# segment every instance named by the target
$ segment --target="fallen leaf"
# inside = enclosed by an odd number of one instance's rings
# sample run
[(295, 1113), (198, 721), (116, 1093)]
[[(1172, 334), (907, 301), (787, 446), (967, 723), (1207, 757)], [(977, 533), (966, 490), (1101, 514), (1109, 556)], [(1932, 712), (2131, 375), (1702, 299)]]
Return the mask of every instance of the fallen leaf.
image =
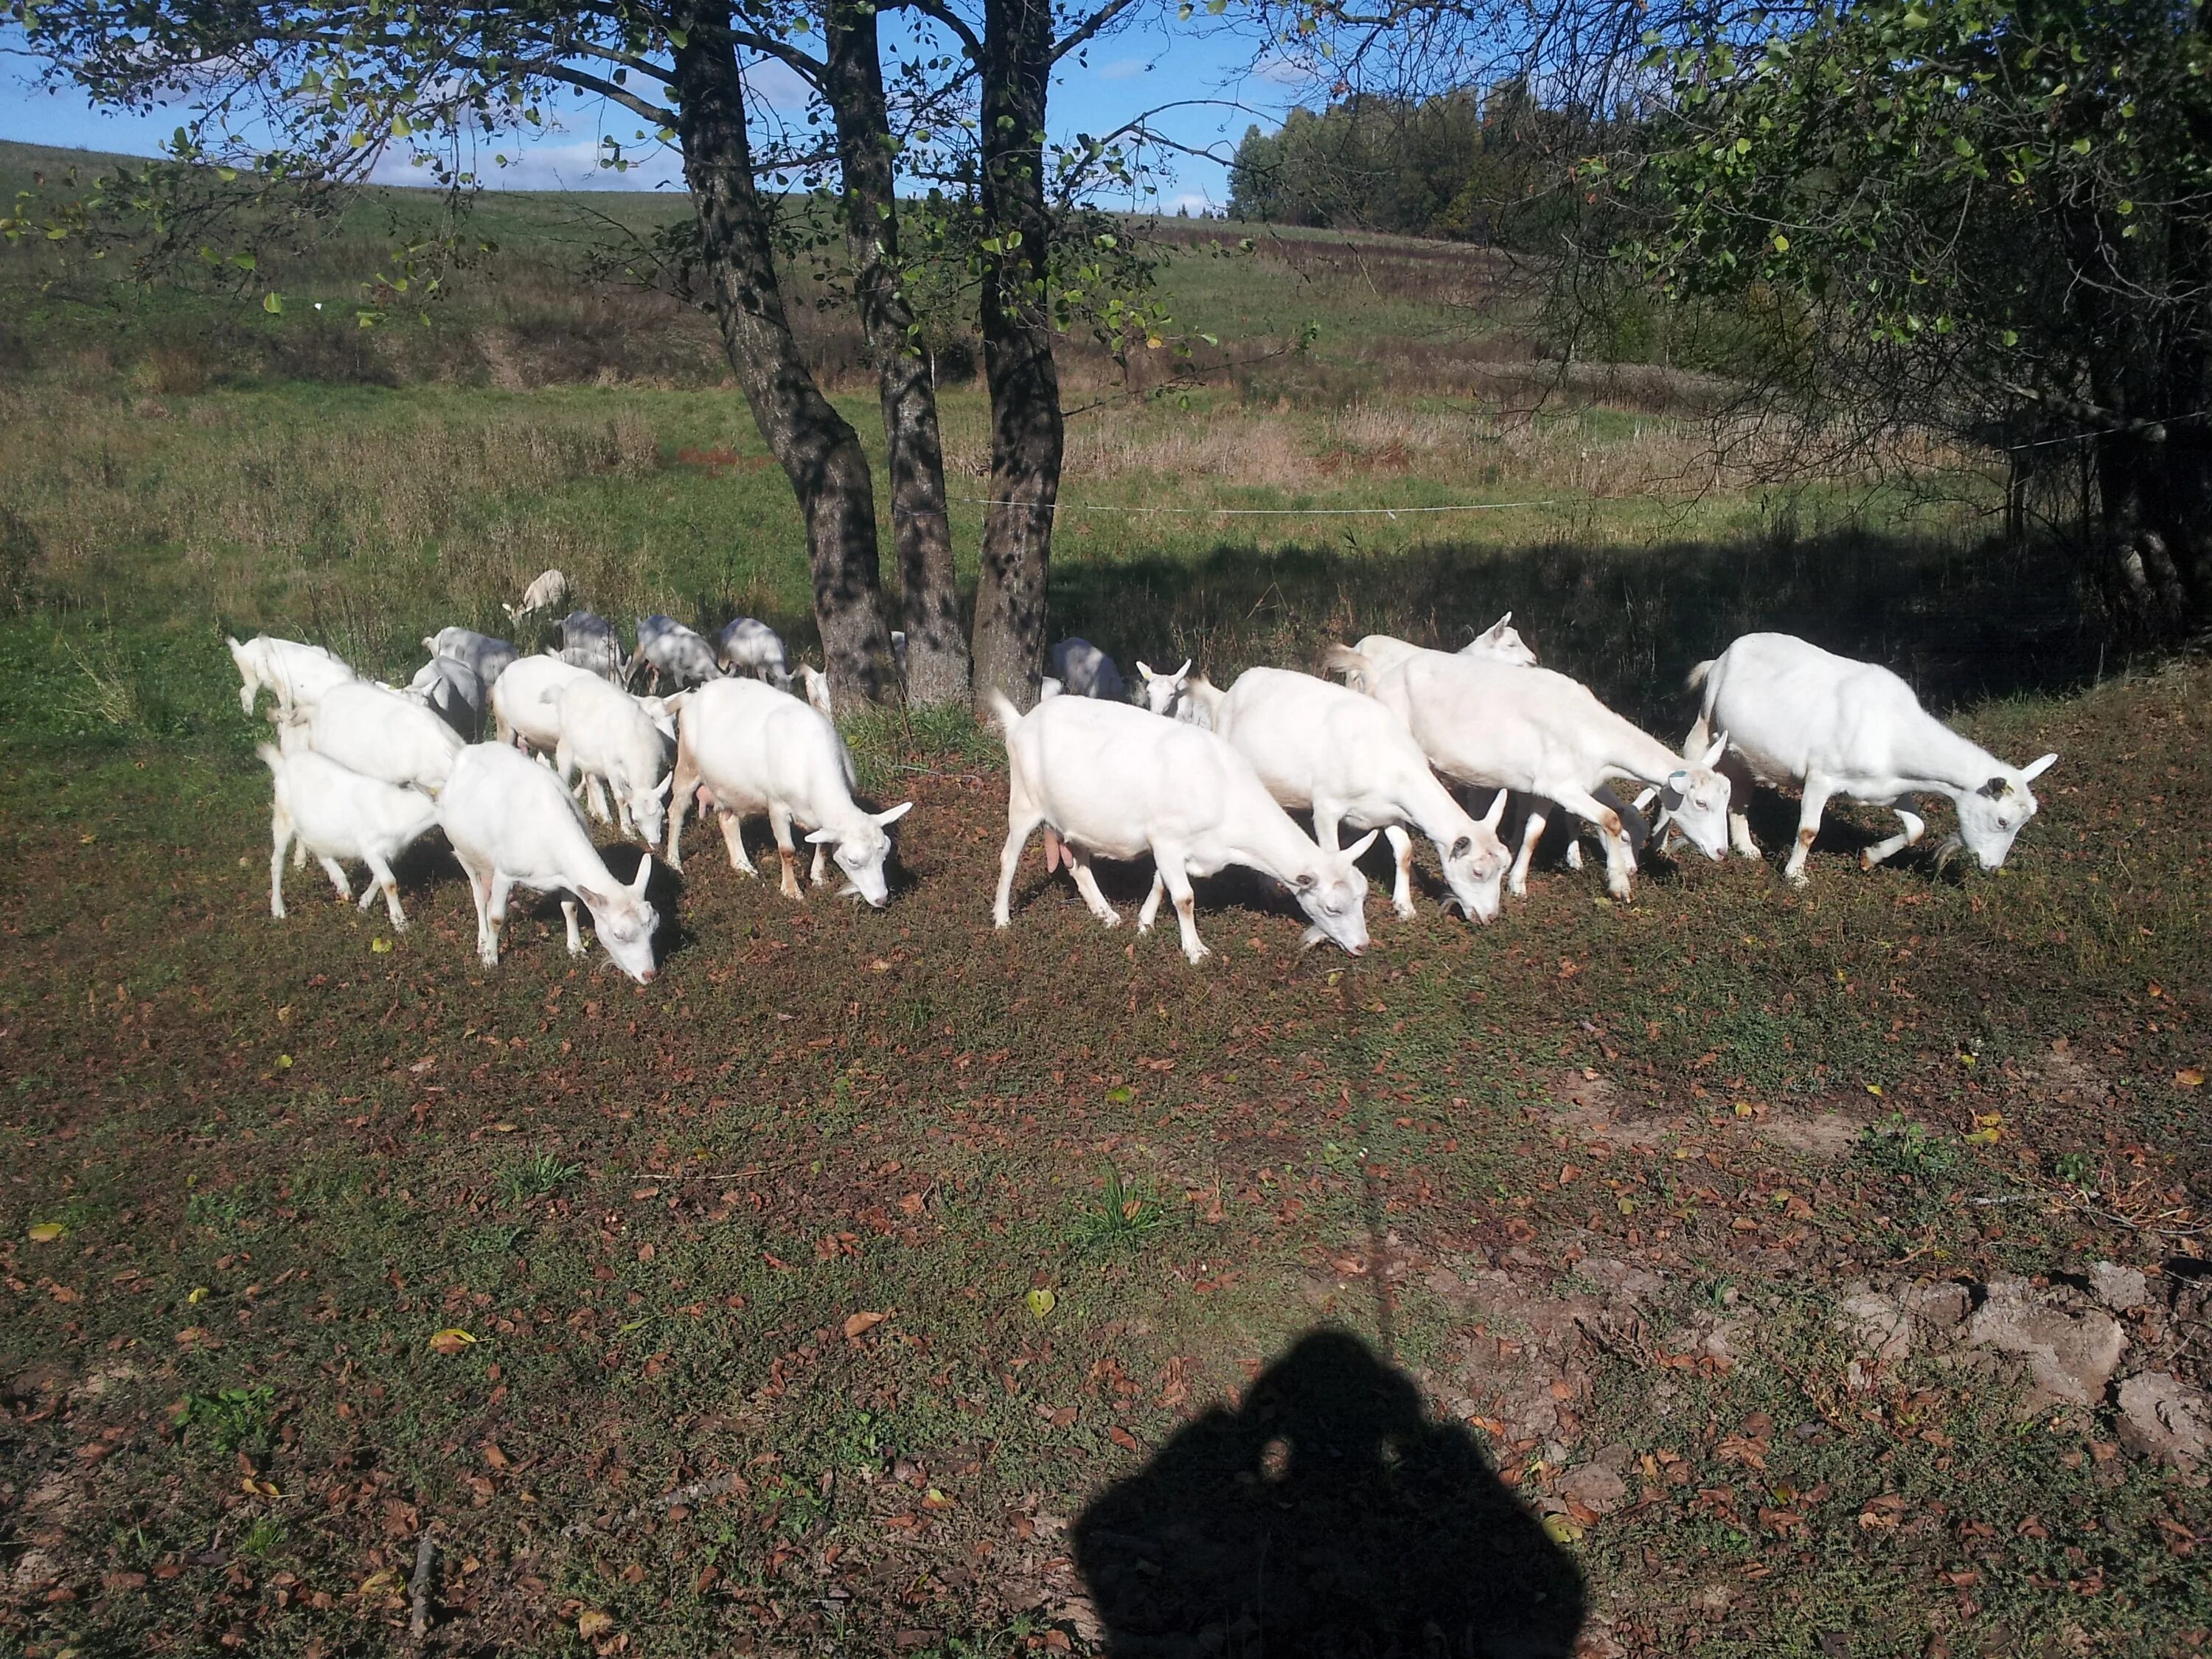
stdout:
[(441, 1354), (453, 1355), (477, 1343), (477, 1339), (465, 1330), (457, 1328), (447, 1328), (434, 1334), (428, 1340), (428, 1346)]
[(594, 1639), (612, 1630), (615, 1621), (611, 1614), (599, 1609), (587, 1609), (579, 1615), (577, 1626), (579, 1634), (586, 1639)]
[(1549, 1515), (1542, 1518), (1543, 1529), (1556, 1544), (1567, 1545), (1578, 1541), (1583, 1535), (1583, 1528), (1565, 1515)]
[(843, 1322), (843, 1333), (848, 1340), (855, 1340), (889, 1317), (889, 1313), (878, 1311), (858, 1311), (848, 1316)]
[(1038, 1287), (1027, 1291), (1024, 1302), (1032, 1314), (1040, 1322), (1048, 1317), (1056, 1307), (1057, 1297), (1050, 1288)]
[(372, 939), (371, 949), (373, 953), (380, 954), (390, 953), (392, 948), (392, 943), (389, 939), (380, 937)]
[(949, 1510), (955, 1507), (954, 1501), (935, 1486), (927, 1488), (923, 1503), (925, 1508), (933, 1510)]
[(1139, 1443), (1127, 1430), (1117, 1425), (1109, 1427), (1108, 1432), (1109, 1440), (1124, 1449), (1133, 1452), (1140, 1449)]
[(56, 1221), (35, 1224), (29, 1229), (27, 1236), (32, 1242), (43, 1243), (56, 1242), (64, 1237), (67, 1230), (64, 1224)]
[(2204, 1081), (2204, 1073), (2202, 1069), (2191, 1067), (2177, 1071), (2174, 1075), (2174, 1085), (2179, 1087), (2195, 1088), (2202, 1086)]

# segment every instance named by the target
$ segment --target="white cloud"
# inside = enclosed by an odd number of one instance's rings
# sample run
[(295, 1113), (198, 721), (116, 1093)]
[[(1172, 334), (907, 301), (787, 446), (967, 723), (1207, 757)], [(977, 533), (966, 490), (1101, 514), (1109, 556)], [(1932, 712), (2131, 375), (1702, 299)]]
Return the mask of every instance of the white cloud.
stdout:
[(1148, 59), (1133, 58), (1120, 59), (1102, 65), (1097, 71), (1097, 77), (1103, 81), (1115, 82), (1137, 78), (1148, 71), (1152, 66)]
[(1285, 87), (1304, 85), (1316, 79), (1316, 71), (1310, 64), (1280, 53), (1270, 52), (1262, 56), (1255, 64), (1252, 73), (1258, 79)]
[(1182, 211), (1196, 217), (1218, 205), (1209, 194), (1202, 191), (1186, 191), (1168, 200), (1161, 210), (1170, 216)]

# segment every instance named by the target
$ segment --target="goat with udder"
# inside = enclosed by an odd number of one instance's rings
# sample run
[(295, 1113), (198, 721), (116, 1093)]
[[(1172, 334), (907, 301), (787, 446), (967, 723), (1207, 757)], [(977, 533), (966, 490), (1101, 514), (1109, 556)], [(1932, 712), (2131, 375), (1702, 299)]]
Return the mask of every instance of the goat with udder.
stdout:
[(1215, 734), (1119, 703), (1067, 696), (1041, 702), (1024, 716), (994, 691), (992, 709), (1005, 734), (1009, 760), (1009, 823), (994, 908), (994, 926), (1009, 927), (1012, 883), (1029, 834), (1048, 823), (1069, 848), (1076, 887), (1092, 913), (1109, 927), (1121, 920), (1097, 886), (1092, 859), (1133, 860), (1149, 853), (1156, 863), (1155, 880), (1138, 916), (1139, 932), (1151, 929), (1163, 892), (1173, 896), (1185, 956), (1194, 965), (1210, 953), (1196, 931), (1191, 879), (1237, 863), (1284, 882), (1310, 921), (1304, 943), (1331, 939), (1355, 956), (1369, 945), (1364, 912), (1366, 884), (1355, 862), (1376, 837), (1373, 831), (1345, 851), (1324, 848), (1298, 829), (1271, 795), (1249, 762)]
[(1500, 885), (1512, 859), (1496, 831), (1506, 799), (1501, 790), (1486, 818), (1475, 819), (1443, 787), (1403, 720), (1376, 700), (1304, 673), (1255, 666), (1240, 676), (1221, 699), (1212, 729), (1249, 761), (1277, 802), (1285, 808), (1311, 811), (1316, 842), (1326, 851), (1338, 848), (1340, 826), (1384, 831), (1396, 861), (1392, 904), (1401, 919), (1415, 915), (1410, 878), (1414, 848), (1407, 824), (1430, 838), (1437, 850), (1450, 896), (1470, 919), (1490, 922), (1500, 911)]
[(262, 635), (242, 643), (232, 636), (226, 641), (241, 679), (240, 703), (244, 714), (252, 715), (260, 690), (269, 690), (275, 698), (278, 721), (291, 722), (311, 712), (322, 694), (331, 687), (356, 680), (355, 671), (326, 648)]
[(1335, 646), (1328, 652), (1328, 666), (1361, 674), (1376, 700), (1404, 720), (1433, 766), (1457, 783), (1515, 791), (1535, 797), (1507, 884), (1513, 897), (1525, 896), (1527, 872), (1553, 802), (1578, 815), (1597, 830), (1606, 852), (1607, 890), (1623, 901), (1632, 894), (1635, 854), (1620, 811), (1595, 793), (1613, 779), (1654, 784), (1661, 790), (1662, 814), (1711, 859), (1725, 855), (1729, 781), (1712, 769), (1723, 747), (1687, 761), (1603, 705), (1585, 686), (1554, 672), (1454, 654), (1422, 651), (1380, 673), (1358, 652)]
[(593, 673), (611, 683), (619, 683), (623, 678), (624, 659), (617, 631), (604, 618), (588, 611), (580, 610), (570, 612), (559, 625), (561, 641), (558, 655), (564, 661)]
[(722, 669), (729, 673), (763, 680), (787, 690), (792, 678), (785, 643), (771, 626), (755, 618), (742, 616), (727, 623), (715, 637), (715, 658)]
[(365, 863), (371, 875), (358, 900), (364, 910), (381, 891), (395, 932), (407, 928), (391, 863), (436, 822), (437, 804), (426, 793), (368, 778), (309, 750), (286, 754), (264, 743), (255, 751), (272, 774), (274, 796), (271, 819), (270, 913), (277, 920), (287, 916), (283, 891), (283, 860), (295, 842), (318, 859), (343, 901), (354, 898), (342, 859)]
[[(554, 705), (559, 729), (554, 769), (565, 786), (577, 770), (584, 775), (589, 808), (603, 822), (609, 815), (601, 782), (612, 795), (621, 833), (656, 846), (663, 828), (663, 805), (671, 787), (667, 744), (648, 714), (629, 694), (588, 675), (580, 675), (544, 690), (540, 702)], [(684, 693), (668, 701), (680, 708)]]
[(1724, 732), (1729, 767), (1743, 787), (1729, 814), (1730, 839), (1741, 855), (1758, 857), (1747, 812), (1752, 782), (1802, 789), (1798, 835), (1783, 873), (1799, 885), (1827, 802), (1835, 797), (1889, 807), (1903, 825), (1900, 832), (1864, 850), (1861, 865), (1869, 870), (1921, 838), (1926, 823), (1904, 803), (1914, 794), (1942, 794), (1955, 804), (1959, 830), (1943, 843), (1944, 855), (1964, 847), (1987, 872), (2002, 866), (2017, 835), (2039, 808), (2029, 785), (2057, 761), (2052, 752), (2021, 769), (2009, 765), (1929, 714), (1905, 680), (1884, 667), (1841, 657), (1787, 634), (1753, 634), (1738, 638), (1719, 657), (1694, 667), (1687, 683), (1705, 694), (1690, 744), (1698, 747), (1715, 731)]
[(1065, 696), (1116, 702), (1125, 701), (1127, 694), (1125, 679), (1111, 658), (1094, 645), (1078, 636), (1061, 640), (1051, 648), (1052, 677), (1059, 680)]
[(453, 625), (422, 639), (422, 647), (433, 657), (445, 656), (456, 659), (468, 665), (487, 689), (494, 685), (506, 669), (519, 659), (521, 653), (510, 641)]
[(664, 674), (672, 680), (679, 690), (721, 678), (714, 647), (702, 635), (665, 616), (658, 614), (641, 620), (638, 627), (638, 647), (624, 669), (624, 683), (632, 682), (641, 666), (651, 672), (653, 690), (658, 690)]
[(547, 568), (528, 585), (519, 605), (502, 605), (501, 609), (512, 623), (542, 610), (550, 610), (566, 601), (570, 585), (564, 574), (556, 568)]
[(280, 740), (288, 754), (303, 746), (357, 773), (396, 787), (414, 787), (434, 795), (445, 784), (455, 758), (466, 745), (458, 732), (427, 707), (392, 689), (362, 681), (337, 685), (325, 691), (305, 723), (279, 727)]
[(810, 830), (805, 838), (815, 848), (811, 879), (818, 886), (825, 878), (825, 854), (831, 854), (849, 881), (843, 891), (880, 908), (889, 898), (885, 868), (891, 845), (886, 829), (910, 811), (911, 801), (872, 815), (853, 801), (855, 776), (850, 756), (830, 720), (807, 704), (763, 683), (733, 678), (714, 681), (689, 694), (680, 712), (673, 788), (670, 800), (666, 860), (680, 870), (680, 830), (691, 799), (702, 785), (712, 792), (732, 868), (747, 876), (758, 874), (742, 847), (742, 819), (764, 811), (769, 821), (782, 866), (781, 891), (790, 899), (803, 897), (795, 872), (794, 823)]
[(585, 953), (575, 911), (579, 899), (589, 909), (599, 939), (619, 969), (641, 984), (654, 979), (653, 939), (659, 917), (644, 895), (653, 866), (650, 854), (641, 858), (634, 882), (623, 884), (613, 878), (590, 838), (580, 811), (550, 770), (502, 744), (470, 745), (454, 764), (450, 781), (439, 799), (437, 819), (468, 878), (477, 915), (479, 957), (485, 967), (496, 967), (510, 893), (514, 887), (560, 894), (570, 955)]

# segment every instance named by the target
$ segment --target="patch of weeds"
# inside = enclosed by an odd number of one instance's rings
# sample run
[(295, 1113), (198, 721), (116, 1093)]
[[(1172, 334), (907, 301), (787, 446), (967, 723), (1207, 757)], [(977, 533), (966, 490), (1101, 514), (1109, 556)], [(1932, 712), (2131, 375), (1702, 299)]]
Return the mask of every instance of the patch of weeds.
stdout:
[(222, 1230), (235, 1226), (242, 1218), (245, 1207), (235, 1191), (228, 1189), (216, 1190), (195, 1189), (187, 1197), (186, 1218), (189, 1224)]
[(581, 1165), (562, 1163), (556, 1154), (542, 1152), (508, 1168), (501, 1176), (501, 1192), (511, 1204), (521, 1205), (551, 1194), (580, 1173)]
[(465, 1237), (463, 1249), (471, 1255), (479, 1256), (495, 1256), (511, 1254), (519, 1240), (529, 1231), (523, 1224), (492, 1224), (473, 1229)]
[(2099, 1161), (2094, 1154), (2078, 1151), (2061, 1153), (2053, 1160), (2052, 1171), (2057, 1179), (2066, 1185), (2093, 1193), (2096, 1191), (2100, 1170)]
[(274, 1516), (265, 1516), (257, 1519), (238, 1542), (237, 1553), (253, 1557), (266, 1556), (280, 1547), (287, 1538), (288, 1529), (283, 1522)]
[(1164, 1208), (1148, 1187), (1124, 1182), (1118, 1170), (1109, 1165), (1105, 1171), (1103, 1194), (1097, 1206), (1079, 1212), (1071, 1230), (1071, 1239), (1079, 1248), (1093, 1252), (1134, 1247), (1159, 1231), (1167, 1224)]
[(210, 1393), (194, 1392), (186, 1395), (178, 1420), (185, 1428), (200, 1431), (222, 1453), (234, 1452), (249, 1442), (264, 1443), (274, 1419), (274, 1386), (264, 1383), (247, 1388), (227, 1388)]
[(1854, 1158), (1880, 1170), (1931, 1185), (1945, 1181), (1958, 1164), (1957, 1148), (1899, 1113), (1893, 1113), (1889, 1118), (1866, 1128), (1854, 1151)]

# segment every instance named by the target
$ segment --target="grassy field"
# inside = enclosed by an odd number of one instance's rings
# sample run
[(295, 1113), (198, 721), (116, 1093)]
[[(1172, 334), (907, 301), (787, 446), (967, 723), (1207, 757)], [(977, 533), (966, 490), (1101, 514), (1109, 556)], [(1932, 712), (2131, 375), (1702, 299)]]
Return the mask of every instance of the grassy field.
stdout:
[[(1449, 643), (1509, 606), (1536, 648), (1670, 738), (1690, 723), (1681, 672), (1747, 626), (1784, 626), (1899, 665), (2002, 756), (2062, 755), (2003, 872), (1854, 862), (1881, 815), (1838, 812), (1801, 893), (1762, 865), (1650, 861), (1629, 906), (1552, 855), (1496, 926), (1376, 913), (1370, 954), (1304, 953), (1281, 896), (1231, 877), (1200, 888), (1201, 970), (1164, 933), (1106, 933), (1032, 860), (1004, 935), (987, 917), (1005, 799), (996, 744), (957, 717), (854, 722), (868, 790), (915, 802), (880, 914), (740, 880), (695, 829), (685, 875), (655, 874), (670, 954), (649, 990), (565, 955), (550, 904), (520, 917), (496, 973), (476, 966), (467, 893), (434, 842), (404, 865), (405, 935), (293, 878), (290, 921), (266, 915), (267, 793), (219, 632), (270, 627), (398, 672), (434, 624), (483, 623), (548, 562), (610, 616), (764, 614), (805, 641), (805, 566), (788, 493), (708, 359), (669, 374), (599, 373), (635, 325), (612, 298), (554, 281), (467, 295), (404, 351), (240, 344), (295, 320), (154, 296), (74, 324), (25, 302), (0, 395), (0, 716), (9, 726), (0, 842), (0, 1654), (355, 1653), (453, 1653), (1313, 1654), (2174, 1655), (2212, 1640), (2203, 1474), (2162, 1463), (2128, 1390), (2171, 1377), (2180, 1423), (2207, 1379), (2208, 669), (2105, 656), (2048, 552), (1985, 546), (1966, 473), (1769, 496), (1702, 465), (1694, 384), (1596, 372), (1532, 419), (1510, 299), (1470, 319), (1480, 262), (1415, 281), (1426, 254), (1348, 244), (1170, 264), (1178, 311), (1221, 335), (1223, 361), (1182, 400), (1112, 398), (1072, 425), (1069, 501), (1105, 509), (1064, 520), (1052, 586), (1058, 621), (1129, 659), (1311, 665), (1322, 641), (1386, 627)], [(956, 495), (983, 461), (981, 398), (945, 387)], [(1227, 510), (1470, 505), (1492, 512), (1273, 520)], [(1795, 805), (1767, 799), (1754, 825), (1778, 846)]]

